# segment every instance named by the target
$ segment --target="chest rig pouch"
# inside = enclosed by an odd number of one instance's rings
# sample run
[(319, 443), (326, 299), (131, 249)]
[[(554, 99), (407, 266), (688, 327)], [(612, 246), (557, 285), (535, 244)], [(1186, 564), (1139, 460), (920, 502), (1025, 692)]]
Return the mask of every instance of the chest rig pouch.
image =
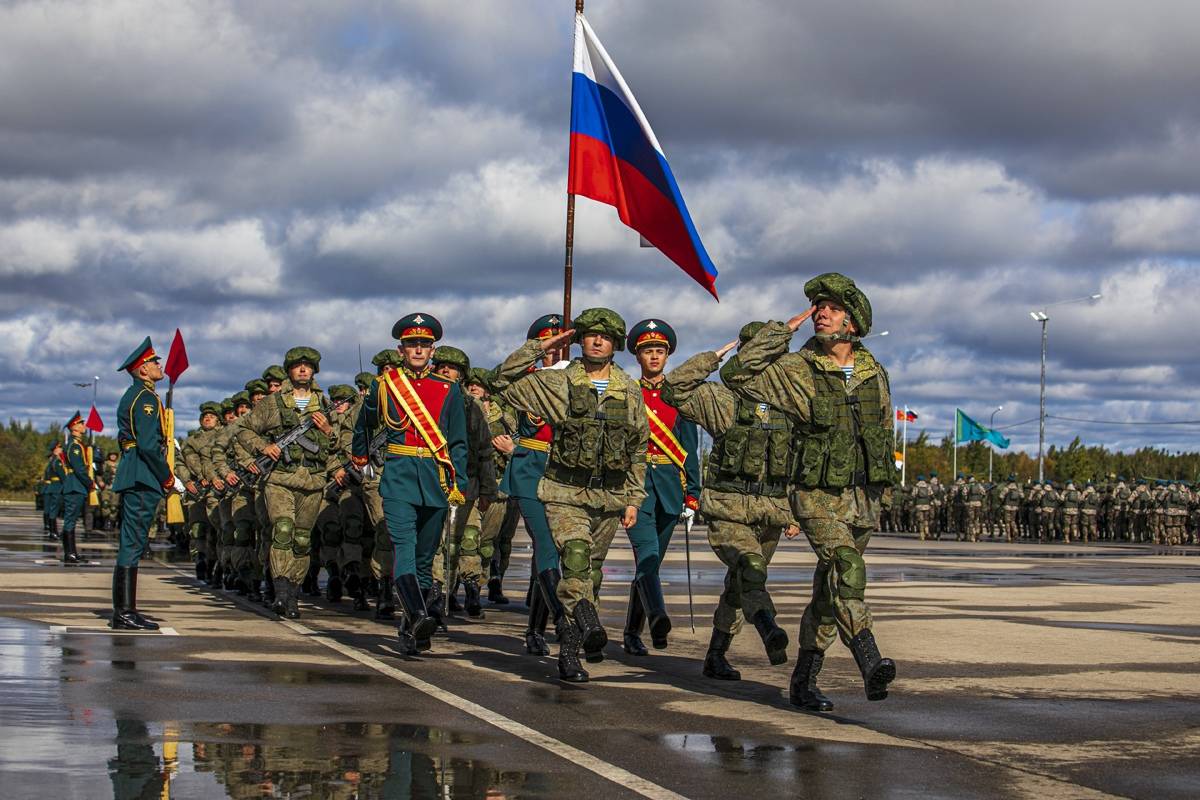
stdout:
[(628, 393), (618, 398), (606, 393), (601, 401), (592, 386), (570, 383), (568, 387), (568, 418), (554, 427), (552, 444), (545, 474), (553, 480), (570, 485), (586, 488), (614, 490), (621, 488), (632, 465), (627, 447), (634, 434), (628, 419)]
[(800, 454), (796, 471), (796, 484), (806, 488), (840, 489), (849, 486), (891, 486), (895, 480), (892, 432), (884, 426), (880, 373), (874, 374), (848, 394), (842, 374), (825, 371), (810, 361), (816, 392), (810, 402), (810, 418), (808, 424), (797, 427), (796, 447)]
[[(308, 447), (293, 443), (283, 450), (283, 455), (274, 469), (284, 472), (293, 472), (301, 466), (316, 470), (323, 469), (326, 463), (328, 452), (326, 437), (318, 432), (314, 426), (300, 438), (307, 440)], [(276, 433), (277, 439), (301, 424), (302, 416), (294, 406), (289, 406), (284, 402), (282, 391), (274, 395), (281, 422), (281, 430)], [(314, 391), (311, 396), (310, 405), (316, 403), (319, 410), (329, 415), (322, 395)]]
[(785, 495), (794, 467), (793, 438), (792, 424), (784, 414), (769, 406), (764, 414), (760, 412), (756, 403), (739, 398), (736, 406), (734, 423), (723, 436), (716, 439), (708, 460), (706, 486), (719, 491), (737, 491), (776, 497)]

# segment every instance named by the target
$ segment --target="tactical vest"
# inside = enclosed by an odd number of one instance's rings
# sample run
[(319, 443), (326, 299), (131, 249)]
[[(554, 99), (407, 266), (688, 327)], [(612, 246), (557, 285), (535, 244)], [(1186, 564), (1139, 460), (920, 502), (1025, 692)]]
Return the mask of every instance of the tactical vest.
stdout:
[(720, 437), (714, 437), (714, 444), (707, 461), (705, 488), (720, 491), (754, 494), (772, 497), (785, 497), (795, 468), (793, 424), (785, 414), (769, 406), (764, 419), (758, 409), (758, 403), (738, 398), (732, 426)]
[(632, 466), (627, 446), (637, 435), (629, 421), (630, 397), (628, 390), (620, 400), (607, 392), (601, 400), (592, 386), (569, 383), (568, 417), (554, 426), (552, 443), (544, 476), (557, 482), (577, 487), (615, 491), (623, 486)]
[(914, 506), (919, 509), (926, 509), (931, 506), (933, 498), (933, 490), (927, 485), (918, 484), (913, 490)]
[(796, 426), (798, 459), (795, 482), (803, 488), (841, 489), (850, 486), (891, 486), (895, 480), (893, 434), (885, 425), (881, 386), (882, 373), (876, 373), (858, 386), (852, 394), (846, 392), (843, 373), (823, 370), (810, 361), (816, 392), (811, 401), (810, 422)]
[[(282, 472), (293, 472), (303, 466), (315, 471), (325, 469), (329, 453), (329, 442), (327, 437), (319, 432), (315, 426), (303, 435), (319, 448), (319, 453), (310, 453), (297, 444), (290, 445), (287, 449), (288, 458), (281, 458), (273, 469)], [(294, 428), (302, 422), (302, 416), (295, 406), (288, 406), (284, 401), (282, 392), (276, 392), (274, 396), (281, 423), (281, 429), (274, 435), (281, 436)], [(313, 390), (310, 394), (310, 405), (315, 402), (319, 410), (328, 413), (324, 395)]]

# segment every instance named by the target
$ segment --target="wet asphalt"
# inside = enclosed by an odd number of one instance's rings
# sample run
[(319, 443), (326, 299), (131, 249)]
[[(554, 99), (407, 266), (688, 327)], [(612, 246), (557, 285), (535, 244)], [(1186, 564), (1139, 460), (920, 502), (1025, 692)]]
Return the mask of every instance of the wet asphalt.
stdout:
[[(428, 656), (399, 656), (391, 625), (318, 598), (307, 599), (299, 626), (287, 626), (237, 596), (201, 586), (165, 542), (141, 569), (140, 606), (171, 632), (117, 636), (105, 628), (113, 553), (112, 534), (95, 534), (79, 543), (88, 566), (63, 568), (31, 508), (3, 508), (0, 522), (0, 797), (184, 797), (475, 798), (667, 796), (829, 798), (890, 797), (948, 798), (1054, 796), (1195, 797), (1200, 786), (1200, 712), (1196, 657), (1200, 650), (1200, 555), (1195, 548), (932, 543), (879, 535), (868, 551), (871, 601), (881, 648), (899, 662), (899, 678), (886, 702), (868, 703), (848, 651), (835, 644), (820, 683), (838, 706), (826, 717), (798, 712), (787, 704), (788, 666), (768, 666), (752, 629), (740, 634), (730, 655), (744, 680), (716, 683), (699, 675), (711, 613), (725, 573), (696, 530), (690, 542), (696, 633), (689, 630), (682, 528), (663, 572), (675, 628), (670, 649), (635, 659), (618, 648), (632, 560), (621, 534), (607, 565), (602, 610), (613, 643), (587, 686), (561, 685), (552, 659), (527, 656), (522, 645), (528, 554), (519, 532), (506, 590), (513, 604), (489, 608), (483, 620), (456, 619)], [(498, 727), (328, 647), (328, 642), (407, 674), (623, 770), (607, 777)], [(814, 559), (801, 542), (782, 545), (770, 575), (783, 626), (795, 633)], [(654, 784), (640, 795), (620, 777), (630, 773)]]

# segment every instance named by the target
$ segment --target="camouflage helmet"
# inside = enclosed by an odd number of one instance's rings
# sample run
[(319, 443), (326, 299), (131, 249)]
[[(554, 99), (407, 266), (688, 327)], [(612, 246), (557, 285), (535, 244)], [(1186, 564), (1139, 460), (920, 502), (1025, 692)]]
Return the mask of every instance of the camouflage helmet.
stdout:
[(319, 369), (321, 356), (319, 352), (313, 348), (304, 346), (290, 348), (285, 355), (284, 362), (284, 369), (289, 371), (295, 365), (301, 363), (308, 363), (312, 365), (314, 374), (318, 373)]
[(738, 336), (740, 344), (744, 344), (754, 337), (766, 324), (761, 321), (753, 321), (745, 324), (740, 330)]
[(268, 385), (263, 379), (253, 379), (246, 382), (243, 389), (250, 395), (257, 394), (267, 394), (268, 390)]
[(402, 359), (398, 351), (394, 349), (386, 349), (378, 352), (372, 357), (371, 362), (380, 374), (385, 367), (399, 367), (402, 363)]
[(222, 415), (232, 413), (235, 409), (232, 397), (223, 399), (220, 404)]
[(281, 383), (288, 378), (283, 366), (277, 365), (270, 365), (262, 371), (261, 380), (268, 382), (277, 382)]
[(248, 391), (239, 391), (230, 398), (234, 408), (241, 405), (250, 406), (252, 405)]
[(368, 389), (375, 378), (375, 374), (365, 371), (357, 374), (354, 380), (356, 387), (360, 389)]
[(212, 414), (218, 418), (218, 420), (222, 418), (223, 411), (221, 403), (213, 401), (207, 401), (200, 404), (199, 409), (199, 416), (202, 417), (207, 414)]
[(331, 400), (336, 403), (352, 401), (357, 396), (357, 392), (354, 387), (344, 384), (335, 384), (328, 389), (328, 393)]
[(831, 300), (844, 307), (854, 323), (859, 337), (867, 336), (872, 322), (872, 310), (869, 300), (856, 285), (853, 280), (839, 273), (830, 272), (817, 276), (804, 284), (804, 293), (811, 303), (815, 304), (822, 300)]
[(432, 361), (435, 366), (444, 365), (448, 365), (456, 367), (464, 377), (470, 371), (470, 360), (466, 353), (460, 349), (452, 346), (439, 345), (435, 350), (432, 357)]
[(602, 333), (612, 337), (614, 350), (623, 350), (625, 346), (626, 332), (626, 323), (614, 310), (599, 307), (584, 310), (576, 317), (572, 323), (574, 330), (572, 341), (580, 344), (583, 335), (590, 333)]
[(463, 384), (468, 386), (474, 384), (482, 387), (490, 392), (491, 390), (491, 372), (485, 368), (479, 367), (471, 367), (468, 372)]

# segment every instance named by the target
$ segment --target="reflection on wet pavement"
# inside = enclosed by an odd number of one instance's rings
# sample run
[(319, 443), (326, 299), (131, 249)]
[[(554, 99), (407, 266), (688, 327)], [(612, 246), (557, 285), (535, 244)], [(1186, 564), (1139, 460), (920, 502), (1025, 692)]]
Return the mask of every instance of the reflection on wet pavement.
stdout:
[[(67, 694), (70, 683), (87, 683), (86, 667), (102, 665), (79, 650), (64, 645), (44, 627), (0, 617), (0, 682), (5, 696), (4, 725), (0, 726), (0, 775), (4, 776), (4, 797), (222, 798), (273, 797), (365, 798), (521, 798), (562, 794), (562, 784), (555, 776), (494, 768), (472, 755), (490, 744), (478, 735), (424, 725), (371, 722), (339, 722), (317, 725), (148, 721), (132, 716), (126, 711), (101, 707), (106, 698), (91, 694), (95, 705), (75, 706)], [(308, 670), (275, 666), (272, 670), (273, 679), (287, 684), (329, 684), (328, 674), (317, 681)], [(145, 666), (134, 661), (109, 660), (101, 666), (132, 671)], [(108, 774), (107, 784), (96, 778)], [(364, 677), (342, 674), (336, 678)]]

